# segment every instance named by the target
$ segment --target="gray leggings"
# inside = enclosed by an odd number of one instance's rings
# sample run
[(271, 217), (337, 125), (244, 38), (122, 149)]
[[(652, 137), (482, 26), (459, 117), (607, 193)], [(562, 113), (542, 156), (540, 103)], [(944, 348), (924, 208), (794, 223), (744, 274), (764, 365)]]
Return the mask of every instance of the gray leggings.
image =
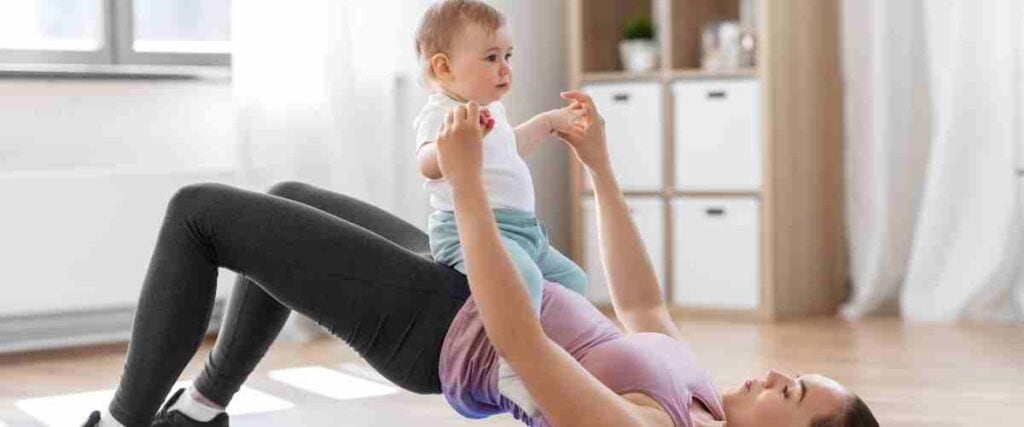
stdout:
[(280, 332), (291, 310), (299, 311), (347, 342), (381, 374), (399, 386), (416, 393), (439, 393), (438, 361), (441, 345), (450, 323), (470, 293), (465, 276), (431, 259), (427, 237), (421, 230), (367, 203), (306, 184), (290, 182), (275, 185), (266, 194), (215, 183), (187, 185), (171, 197), (142, 288), (122, 377), (109, 411), (123, 424), (146, 427), (199, 345), (210, 320), (219, 266), (239, 273), (218, 339), (195, 386), (211, 400), (225, 407)]

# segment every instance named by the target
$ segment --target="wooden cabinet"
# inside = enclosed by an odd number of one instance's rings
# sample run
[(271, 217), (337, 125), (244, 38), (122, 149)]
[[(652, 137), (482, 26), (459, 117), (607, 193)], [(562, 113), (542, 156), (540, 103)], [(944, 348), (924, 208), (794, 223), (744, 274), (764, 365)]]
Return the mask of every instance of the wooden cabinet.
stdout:
[[(710, 72), (700, 69), (700, 35), (707, 22), (738, 20), (742, 0), (567, 0), (570, 86), (590, 93), (606, 120), (612, 161), (628, 201), (645, 201), (643, 238), (662, 278), (667, 302), (681, 312), (743, 314), (768, 319), (834, 313), (847, 294), (847, 269), (844, 237), (842, 115), (838, 30), (839, 1), (756, 0), (756, 66), (725, 72)], [(584, 230), (594, 226), (592, 194), (587, 178), (574, 156), (569, 156), (572, 185), (572, 256), (589, 272), (599, 271), (596, 234)], [(661, 54), (659, 69), (637, 73), (622, 71), (618, 45), (626, 19), (639, 14), (653, 18)], [(593, 298), (599, 304), (609, 303), (606, 292)]]

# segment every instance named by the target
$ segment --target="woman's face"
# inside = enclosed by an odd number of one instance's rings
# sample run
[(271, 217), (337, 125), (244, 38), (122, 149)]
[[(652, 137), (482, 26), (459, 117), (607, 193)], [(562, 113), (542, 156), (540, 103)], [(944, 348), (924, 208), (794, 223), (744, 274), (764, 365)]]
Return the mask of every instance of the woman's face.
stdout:
[(783, 426), (806, 427), (816, 418), (836, 413), (851, 396), (840, 384), (826, 377), (818, 375), (802, 375), (791, 377), (772, 369), (763, 379), (752, 378), (737, 387), (727, 390), (723, 395), (727, 426), (732, 427), (761, 426)]
[(498, 100), (510, 90), (512, 82), (510, 63), (512, 55), (512, 39), (508, 29), (504, 26), (493, 31), (489, 31), (479, 25), (472, 24), (466, 26), (453, 43), (453, 50), (450, 59), (451, 74), (444, 81), (445, 88), (459, 97), (485, 105)]

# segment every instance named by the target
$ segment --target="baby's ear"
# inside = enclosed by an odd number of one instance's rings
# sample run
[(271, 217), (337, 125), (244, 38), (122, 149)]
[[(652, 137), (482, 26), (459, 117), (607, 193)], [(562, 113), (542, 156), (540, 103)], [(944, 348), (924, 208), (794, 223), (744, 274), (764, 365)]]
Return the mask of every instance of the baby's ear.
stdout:
[(437, 53), (430, 58), (430, 65), (434, 76), (440, 80), (444, 80), (448, 78), (451, 73), (451, 66), (450, 61), (446, 54), (442, 53)]

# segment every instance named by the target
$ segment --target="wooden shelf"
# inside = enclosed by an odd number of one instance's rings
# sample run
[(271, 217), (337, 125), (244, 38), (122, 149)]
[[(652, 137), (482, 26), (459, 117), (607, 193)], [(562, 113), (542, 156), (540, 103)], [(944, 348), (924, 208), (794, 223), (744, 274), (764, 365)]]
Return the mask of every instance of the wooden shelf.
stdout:
[[(625, 190), (621, 193), (627, 197), (659, 197), (664, 196), (664, 193), (660, 191), (633, 191)], [(582, 191), (582, 195), (588, 197), (594, 197), (595, 194), (593, 190), (586, 190), (586, 189)]]
[[(567, 23), (569, 47), (568, 73), (572, 90), (588, 84), (646, 82), (661, 85), (662, 187), (654, 190), (623, 192), (628, 197), (662, 199), (664, 234), (662, 238), (666, 301), (673, 301), (673, 293), (687, 285), (674, 282), (680, 276), (673, 264), (678, 244), (672, 238), (676, 225), (670, 201), (679, 197), (748, 197), (759, 201), (757, 250), (759, 305), (756, 310), (740, 310), (670, 306), (673, 313), (683, 316), (771, 319), (834, 313), (847, 294), (848, 266), (845, 244), (843, 178), (842, 172), (843, 124), (838, 31), (840, 1), (756, 0), (756, 67), (729, 71), (708, 71), (701, 68), (701, 33), (708, 23), (739, 19), (742, 0), (564, 0), (568, 3)], [(675, 188), (676, 151), (673, 82), (702, 79), (749, 79), (758, 81), (763, 173), (760, 190), (743, 191), (694, 191)], [(659, 69), (641, 73), (624, 72), (618, 49), (622, 29), (629, 16), (651, 16), (661, 50)], [(582, 201), (595, 195), (584, 187), (584, 172), (574, 157), (569, 166), (571, 201), (571, 256), (585, 269)]]
[(667, 3), (669, 11), (669, 28), (665, 29), (670, 36), (668, 41), (670, 45), (669, 49), (671, 68), (680, 69), (699, 68), (701, 61), (701, 42), (702, 32), (706, 24), (726, 20), (739, 20), (739, 0), (672, 0)]
[(650, 81), (669, 82), (674, 80), (691, 79), (724, 79), (747, 78), (758, 78), (758, 71), (754, 69), (743, 69), (732, 71), (711, 71), (699, 69), (681, 69), (677, 70), (640, 72), (617, 71), (595, 72), (581, 73), (581, 83), (629, 82), (634, 81)]
[[(658, 191), (637, 191), (625, 190), (621, 193), (627, 197), (687, 197), (747, 197), (760, 198), (761, 194), (757, 191), (709, 191), (671, 190), (666, 192)], [(585, 189), (581, 191), (581, 195), (588, 197), (594, 197), (594, 191)]]
[(737, 78), (754, 78), (758, 77), (758, 70), (753, 68), (730, 71), (711, 71), (700, 69), (683, 69), (673, 70), (669, 72), (669, 79), (714, 79)]
[(654, 20), (654, 0), (572, 0), (570, 16), (574, 16), (577, 24), (575, 36), (579, 37), (580, 55), (578, 64), (581, 72), (613, 72), (623, 69), (618, 48), (627, 20), (633, 17), (640, 16)]
[(614, 71), (608, 71), (606, 72), (586, 72), (581, 75), (581, 83), (617, 82), (640, 81), (664, 81), (664, 74), (658, 71), (642, 72)]
[(670, 192), (670, 196), (677, 197), (681, 196), (688, 197), (749, 197), (760, 198), (760, 192), (756, 191), (711, 191), (685, 190), (687, 191), (679, 190), (674, 190)]

